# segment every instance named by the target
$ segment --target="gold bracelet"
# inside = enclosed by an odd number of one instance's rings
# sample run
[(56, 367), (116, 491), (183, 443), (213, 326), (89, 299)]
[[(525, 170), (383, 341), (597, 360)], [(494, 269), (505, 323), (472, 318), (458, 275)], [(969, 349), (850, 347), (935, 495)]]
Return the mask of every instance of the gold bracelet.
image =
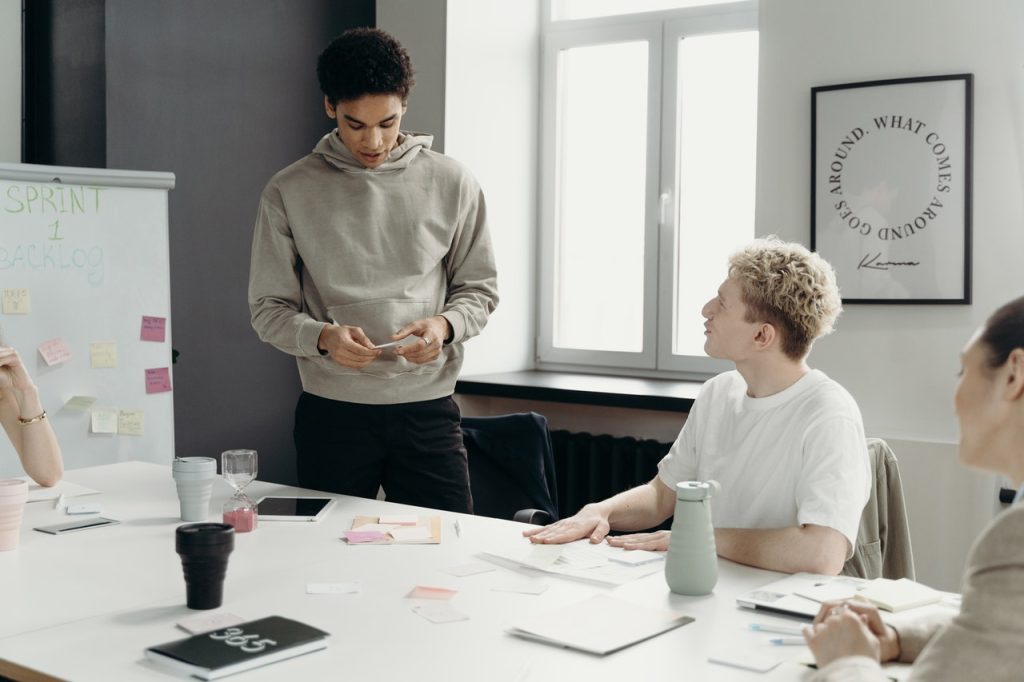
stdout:
[(20, 416), (17, 418), (22, 425), (26, 425), (42, 421), (47, 418), (47, 414), (45, 410), (42, 413), (34, 417), (27, 419), (23, 418)]

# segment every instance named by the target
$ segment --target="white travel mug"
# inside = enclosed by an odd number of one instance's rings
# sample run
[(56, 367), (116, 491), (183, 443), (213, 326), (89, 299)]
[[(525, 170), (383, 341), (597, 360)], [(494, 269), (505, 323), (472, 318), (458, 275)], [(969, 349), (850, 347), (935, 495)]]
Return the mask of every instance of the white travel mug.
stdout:
[(213, 482), (217, 475), (217, 464), (215, 458), (205, 457), (186, 457), (175, 459), (172, 465), (172, 474), (176, 484), (180, 507), (181, 520), (190, 522), (203, 521), (208, 518)]

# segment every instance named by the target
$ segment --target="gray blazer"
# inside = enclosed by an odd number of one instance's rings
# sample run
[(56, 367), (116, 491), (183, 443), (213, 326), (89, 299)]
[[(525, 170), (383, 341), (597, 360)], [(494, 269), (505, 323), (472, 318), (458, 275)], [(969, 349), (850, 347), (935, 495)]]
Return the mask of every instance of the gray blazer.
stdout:
[[(977, 540), (968, 558), (960, 613), (954, 617), (933, 617), (902, 624), (898, 629), (901, 645), (901, 661), (914, 663), (912, 680), (957, 682), (974, 680), (1018, 682), (1024, 678), (1024, 504), (1017, 504), (995, 518)], [(882, 682), (886, 679), (878, 663), (864, 657), (847, 657), (833, 662), (821, 670), (813, 679), (822, 682)]]
[(898, 464), (895, 454), (884, 440), (876, 438), (867, 438), (866, 443), (874, 474), (874, 484), (871, 489), (869, 499), (863, 511), (853, 555), (845, 564), (841, 574), (869, 579), (880, 578), (897, 579), (905, 577), (914, 579), (915, 575), (910, 534)]

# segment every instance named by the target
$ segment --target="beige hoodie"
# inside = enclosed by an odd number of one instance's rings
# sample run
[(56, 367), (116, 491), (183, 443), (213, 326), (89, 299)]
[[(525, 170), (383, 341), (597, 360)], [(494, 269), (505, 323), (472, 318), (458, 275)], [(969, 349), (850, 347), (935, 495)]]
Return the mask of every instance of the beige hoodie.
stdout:
[[(261, 339), (296, 357), (304, 391), (331, 399), (368, 404), (391, 404), (428, 400), (452, 394), (462, 361), (462, 342), (480, 332), (497, 303), (496, 276), (483, 195), (476, 181), (458, 162), (430, 150), (432, 136), (403, 132), (387, 160), (374, 170), (362, 166), (333, 131), (320, 140), (312, 153), (274, 175), (262, 193), (254, 234), (248, 296), (252, 324)], [(419, 365), (387, 352), (361, 370), (346, 368), (319, 354), (317, 344), (321, 329), (330, 322), (361, 327), (374, 344), (386, 343), (394, 332), (411, 321), (439, 314), (445, 315), (453, 328), (453, 338), (435, 362)]]

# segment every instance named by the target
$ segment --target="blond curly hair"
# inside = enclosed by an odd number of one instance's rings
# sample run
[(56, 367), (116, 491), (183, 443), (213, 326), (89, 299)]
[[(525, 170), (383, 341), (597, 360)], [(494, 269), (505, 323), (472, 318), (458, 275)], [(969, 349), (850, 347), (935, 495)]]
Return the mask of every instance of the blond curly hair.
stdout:
[(729, 274), (740, 286), (742, 299), (747, 308), (746, 320), (750, 322), (761, 321), (768, 322), (781, 332), (781, 351), (794, 360), (805, 356), (816, 339), (831, 332), (835, 321), (842, 309), (834, 271), (829, 263), (800, 244), (784, 242), (773, 235), (756, 241), (730, 256)]

